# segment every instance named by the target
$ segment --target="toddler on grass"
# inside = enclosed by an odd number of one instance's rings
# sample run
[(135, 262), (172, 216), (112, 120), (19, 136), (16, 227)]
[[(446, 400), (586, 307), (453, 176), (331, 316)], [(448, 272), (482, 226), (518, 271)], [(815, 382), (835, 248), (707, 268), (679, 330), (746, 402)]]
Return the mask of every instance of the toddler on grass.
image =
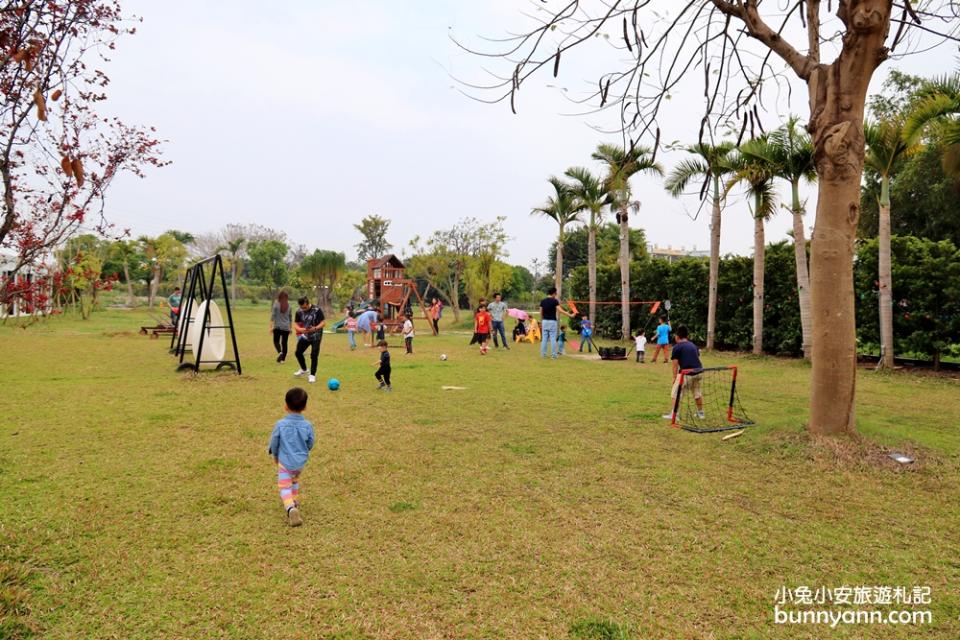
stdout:
[(299, 510), (299, 479), (314, 444), (314, 432), (312, 424), (303, 417), (302, 413), (307, 405), (308, 395), (304, 389), (295, 386), (286, 393), (285, 404), (287, 415), (276, 423), (269, 441), (268, 453), (272, 455), (277, 466), (279, 492), (290, 526), (295, 527), (302, 525), (302, 520)]

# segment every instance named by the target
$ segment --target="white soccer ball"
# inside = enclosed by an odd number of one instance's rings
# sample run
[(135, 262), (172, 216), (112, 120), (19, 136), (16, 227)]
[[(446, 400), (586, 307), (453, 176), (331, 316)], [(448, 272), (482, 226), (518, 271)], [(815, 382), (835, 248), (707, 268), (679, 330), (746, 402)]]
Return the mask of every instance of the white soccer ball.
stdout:
[(446, 361), (447, 359), (447, 355), (445, 354), (441, 354), (440, 356), (440, 360), (442, 361)]

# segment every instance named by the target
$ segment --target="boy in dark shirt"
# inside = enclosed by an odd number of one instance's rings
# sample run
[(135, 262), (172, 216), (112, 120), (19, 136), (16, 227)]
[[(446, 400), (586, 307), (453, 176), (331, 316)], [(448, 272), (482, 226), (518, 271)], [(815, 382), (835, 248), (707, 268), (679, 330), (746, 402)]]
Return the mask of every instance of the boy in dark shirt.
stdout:
[(541, 326), (542, 332), (540, 353), (542, 358), (547, 357), (548, 347), (554, 360), (559, 356), (558, 312), (572, 318), (573, 314), (562, 308), (560, 302), (557, 298), (557, 287), (551, 287), (548, 291), (548, 296), (540, 302), (541, 314)]
[[(687, 327), (680, 325), (675, 331), (675, 345), (671, 354), (674, 381), (670, 397), (675, 401), (680, 388), (679, 375), (680, 371), (686, 371), (683, 382), (683, 392), (692, 392), (697, 408), (697, 417), (703, 420), (704, 416), (700, 373), (703, 368), (699, 355), (699, 350), (694, 343), (689, 341)], [(666, 419), (673, 419), (672, 411), (663, 416)]]
[(391, 383), (390, 379), (391, 373), (390, 355), (388, 349), (388, 344), (385, 340), (381, 340), (378, 344), (380, 351), (380, 359), (373, 365), (380, 365), (375, 374), (376, 379), (380, 382), (378, 389), (384, 389), (391, 392)]

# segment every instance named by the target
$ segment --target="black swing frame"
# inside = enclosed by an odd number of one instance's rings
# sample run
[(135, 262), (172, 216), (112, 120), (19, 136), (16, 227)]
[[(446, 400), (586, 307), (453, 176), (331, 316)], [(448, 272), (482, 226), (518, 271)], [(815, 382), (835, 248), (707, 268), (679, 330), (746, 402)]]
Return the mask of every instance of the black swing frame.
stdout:
[[(216, 364), (216, 370), (227, 368), (235, 369), (239, 376), (242, 372), (222, 257), (217, 255), (199, 261), (188, 268), (185, 274), (185, 302), (181, 305), (176, 327), (181, 329), (172, 336), (170, 350), (179, 360), (177, 371), (192, 370), (199, 373), (201, 364)], [(214, 299), (218, 279), (223, 296), (227, 319), (227, 324), (218, 326), (210, 326), (209, 304), (206, 308), (202, 318), (197, 319), (201, 322), (198, 345), (189, 345), (195, 355), (194, 362), (184, 361), (185, 357), (190, 324), (194, 322), (191, 311), (195, 300), (209, 301)], [(229, 329), (234, 360), (201, 361), (201, 357), (204, 337), (208, 329)]]

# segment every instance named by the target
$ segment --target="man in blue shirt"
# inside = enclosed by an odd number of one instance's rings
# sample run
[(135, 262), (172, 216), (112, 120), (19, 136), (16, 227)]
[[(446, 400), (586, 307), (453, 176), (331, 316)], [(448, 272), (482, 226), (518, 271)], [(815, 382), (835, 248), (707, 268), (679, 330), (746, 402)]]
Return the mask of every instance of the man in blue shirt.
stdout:
[[(677, 394), (680, 389), (680, 373), (683, 372), (683, 393), (693, 393), (697, 409), (696, 417), (704, 420), (703, 401), (701, 386), (702, 371), (703, 367), (699, 355), (699, 349), (688, 338), (688, 330), (686, 326), (680, 325), (675, 332), (676, 343), (672, 351), (673, 373), (674, 382), (671, 393), (672, 403), (672, 408), (676, 403)], [(673, 411), (662, 416), (666, 419), (674, 419)]]
[(655, 363), (662, 349), (664, 359), (664, 363), (668, 363), (668, 353), (670, 348), (669, 343), (669, 336), (671, 328), (671, 324), (664, 316), (660, 316), (658, 325), (656, 329), (656, 348), (653, 355), (652, 361)]

